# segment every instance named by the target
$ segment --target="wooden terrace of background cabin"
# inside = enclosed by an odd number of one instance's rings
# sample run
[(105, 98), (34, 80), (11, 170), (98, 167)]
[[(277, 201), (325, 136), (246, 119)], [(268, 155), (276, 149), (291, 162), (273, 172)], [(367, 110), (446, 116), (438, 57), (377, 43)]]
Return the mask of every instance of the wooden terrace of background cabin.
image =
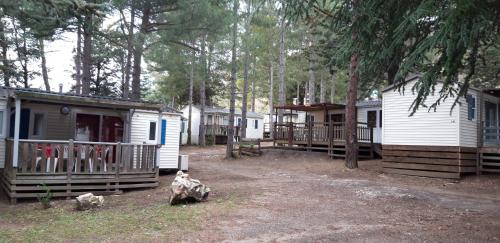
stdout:
[[(291, 105), (275, 106), (275, 115), (282, 111), (285, 115), (287, 111), (302, 111), (306, 112), (306, 117), (312, 112), (323, 112), (324, 121), (318, 122), (309, 120), (303, 123), (284, 121), (282, 123), (276, 122), (273, 127), (273, 147), (279, 148), (290, 149), (321, 150), (326, 150), (332, 158), (339, 157), (345, 157), (345, 126), (344, 122), (335, 122), (330, 119), (328, 113), (331, 110), (345, 110), (345, 106), (341, 104), (319, 103), (321, 104), (303, 105)], [(369, 127), (367, 123), (361, 123), (357, 122), (357, 141), (360, 154), (359, 155), (360, 158), (374, 158), (373, 128)]]

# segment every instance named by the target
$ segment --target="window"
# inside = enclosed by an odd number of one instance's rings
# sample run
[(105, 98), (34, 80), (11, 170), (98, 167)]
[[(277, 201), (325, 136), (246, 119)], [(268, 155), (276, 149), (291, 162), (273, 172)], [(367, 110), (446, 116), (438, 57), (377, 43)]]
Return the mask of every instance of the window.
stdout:
[(150, 122), (149, 127), (149, 140), (152, 141), (156, 140), (156, 122)]
[(43, 114), (34, 114), (34, 118), (33, 135), (37, 136), (40, 135), (41, 135), (42, 132)]
[(466, 102), (467, 100), (468, 108), (468, 120), (475, 120), (476, 106), (476, 97), (472, 95), (467, 95)]
[(211, 115), (207, 115), (207, 125), (212, 125), (213, 123), (213, 116)]
[(240, 127), (241, 127), (241, 120), (242, 122), (241, 118), (238, 118), (237, 121), (237, 126)]
[(306, 118), (306, 122), (307, 124), (310, 120), (313, 124), (315, 120), (315, 117), (312, 115), (307, 115)]
[(337, 124), (340, 123), (344, 123), (345, 119), (344, 114), (331, 114), (331, 118), (332, 122)]
[(258, 129), (258, 120), (254, 120), (254, 125), (255, 129)]
[(2, 135), (3, 137), (4, 133), (3, 131), (4, 125), (4, 111), (2, 110), (0, 110), (0, 135)]

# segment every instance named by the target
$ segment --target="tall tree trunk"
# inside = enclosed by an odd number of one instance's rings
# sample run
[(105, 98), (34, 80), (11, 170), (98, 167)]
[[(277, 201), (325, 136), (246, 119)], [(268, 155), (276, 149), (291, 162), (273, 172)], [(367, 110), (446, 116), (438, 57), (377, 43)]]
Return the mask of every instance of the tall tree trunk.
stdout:
[(236, 53), (237, 41), (238, 15), (239, 1), (235, 0), (233, 7), (233, 15), (235, 18), (232, 28), (232, 37), (231, 60), (231, 85), (230, 90), (231, 88), (229, 111), (229, 125), (227, 133), (227, 137), (226, 158), (228, 159), (233, 157), (232, 153), (233, 149), (234, 129), (235, 104), (236, 88), (236, 78), (237, 72)]
[(396, 63), (391, 63), (387, 70), (388, 82), (389, 86), (390, 85), (394, 84), (396, 75), (399, 69), (399, 65)]
[(84, 95), (89, 95), (90, 93), (91, 74), (92, 58), (92, 37), (93, 29), (92, 16), (93, 15), (89, 14), (85, 16), (83, 27), (83, 46), (82, 69), (82, 89), (81, 93)]
[[(281, 12), (279, 27), (280, 32), (279, 35), (279, 64), (278, 62), (279, 68), (279, 73), (278, 71), (279, 79), (279, 88), (278, 92), (279, 98), (279, 105), (285, 105), (286, 101), (286, 97), (285, 74), (285, 60), (286, 56), (285, 43), (285, 35), (286, 31), (285, 18), (285, 14)], [(279, 108), (278, 113), (278, 123), (282, 123), (283, 121), (283, 110)]]
[(247, 18), (245, 22), (245, 30), (243, 43), (244, 49), (244, 65), (243, 82), (242, 105), (241, 111), (242, 111), (240, 134), (241, 138), (246, 138), (247, 119), (248, 99), (248, 77), (250, 61), (249, 47), (248, 44), (250, 33), (250, 15), (251, 5), (250, 1), (246, 1), (247, 9)]
[(132, 64), (132, 58), (134, 51), (133, 39), (134, 35), (135, 13), (135, 11), (134, 4), (132, 4), (130, 12), (130, 22), (128, 26), (127, 47), (126, 67), (125, 68), (125, 81), (123, 87), (123, 95), (122, 95), (125, 99), (129, 98), (130, 88), (130, 76)]
[(199, 92), (200, 104), (200, 113), (199, 136), (199, 145), (201, 146), (205, 146), (206, 144), (205, 137), (206, 139), (205, 132), (206, 134), (205, 127), (205, 115), (206, 97), (205, 88), (207, 76), (206, 73), (207, 73), (206, 48), (207, 34), (205, 31), (202, 35), (201, 50), (201, 61), (202, 73), (202, 77), (200, 81), (200, 88)]
[(10, 76), (11, 72), (9, 62), (7, 58), (8, 46), (7, 40), (5, 34), (5, 25), (0, 15), (0, 45), (2, 49), (1, 51), (2, 65), (2, 70), (4, 82), (4, 86), (9, 87), (10, 85)]
[[(191, 65), (190, 70), (189, 89), (189, 97), (188, 106), (189, 104), (188, 113), (188, 124), (187, 133), (188, 135), (187, 140), (187, 144), (191, 146), (192, 141), (191, 140), (192, 130), (191, 125), (192, 127), (192, 112), (193, 96), (194, 76), (195, 58), (196, 58), (194, 49), (192, 52)], [(194, 40), (192, 43), (193, 47), (195, 43), (195, 41)]]
[(75, 74), (76, 81), (75, 90), (76, 94), (81, 94), (82, 78), (82, 52), (81, 41), (82, 31), (81, 22), (79, 21), (77, 28), (77, 41), (75, 59), (76, 76)]
[(304, 105), (307, 104), (311, 104), (309, 98), (309, 83), (307, 82), (305, 82), (304, 87)]
[(251, 111), (254, 112), (255, 112), (256, 93), (255, 78), (256, 80), (255, 74), (256, 64), (256, 60), (254, 57), (254, 62), (252, 66), (252, 94), (251, 107)]
[(273, 94), (274, 96), (273, 90), (274, 86), (273, 81), (273, 63), (274, 62), (270, 61), (269, 66), (269, 124), (270, 138), (273, 138), (274, 128), (274, 109), (273, 104), (274, 106), (273, 99)]
[(22, 58), (21, 60), (23, 72), (23, 80), (24, 88), (29, 88), (29, 79), (28, 60), (27, 44), (26, 35), (26, 29), (24, 28), (22, 28), (23, 32), (22, 38), (23, 42), (22, 51)]
[(149, 24), (151, 12), (151, 3), (148, 1), (144, 1), (144, 4), (142, 12), (141, 24), (140, 28), (139, 33), (134, 51), (133, 59), (134, 59), (133, 65), (132, 82), (132, 99), (139, 100), (141, 97), (141, 65), (144, 48), (145, 37), (147, 33), (147, 28)]
[(336, 84), (336, 74), (334, 71), (332, 74), (331, 80), (331, 84), (330, 101), (331, 103), (335, 103)]
[[(345, 128), (346, 132), (346, 142), (345, 163), (346, 167), (353, 169), (358, 167), (357, 131), (356, 114), (357, 88), (359, 78), (358, 67), (358, 54), (357, 50), (354, 50), (351, 55), (350, 66), (350, 77), (348, 82), (347, 93), (347, 97), (345, 110), (346, 116)], [(357, 38), (357, 34), (354, 30), (351, 36), (353, 43), (356, 43)], [(353, 8), (356, 8), (360, 0), (353, 0)], [(352, 22), (355, 23), (357, 19), (356, 14), (352, 18)]]
[(324, 103), (326, 102), (325, 99), (325, 93), (326, 93), (324, 81), (324, 73), (321, 69), (320, 74), (320, 103)]
[(39, 39), (39, 45), (41, 57), (42, 64), (41, 62), (42, 74), (42, 76), (43, 78), (46, 91), (50, 91), (51, 90), (50, 87), (48, 75), (48, 69), (47, 71), (45, 52), (44, 47), (44, 43), (43, 39)]
[(300, 82), (297, 81), (296, 90), (296, 94), (297, 104), (300, 104)]
[(316, 103), (315, 96), (315, 77), (313, 60), (309, 60), (309, 85), (308, 83), (309, 89), (309, 104), (314, 104)]
[[(16, 52), (19, 60), (20, 65), (23, 71), (22, 72), (23, 84), (24, 88), (29, 88), (28, 71), (28, 66), (27, 68), (28, 62), (27, 52), (26, 39), (26, 32), (24, 28), (22, 28), (24, 33), (20, 36), (18, 32), (17, 25), (15, 20), (13, 16), (12, 18), (12, 26), (14, 33), (14, 43), (16, 48)], [(19, 39), (20, 38), (22, 39), (22, 47)]]
[[(212, 81), (212, 75), (211, 68), (213, 63), (213, 59), (214, 43), (208, 41), (208, 60), (206, 70), (207, 70), (206, 73), (208, 84), (210, 85)], [(210, 98), (206, 100), (207, 101), (207, 105), (212, 105), (212, 100), (210, 99), (212, 97), (208, 97)], [(207, 37), (208, 39), (208, 36)]]

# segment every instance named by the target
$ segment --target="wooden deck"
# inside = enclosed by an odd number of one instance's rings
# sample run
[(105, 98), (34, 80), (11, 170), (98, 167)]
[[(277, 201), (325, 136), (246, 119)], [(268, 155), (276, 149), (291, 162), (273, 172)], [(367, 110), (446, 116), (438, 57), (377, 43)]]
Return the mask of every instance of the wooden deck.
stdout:
[(68, 197), (76, 196), (89, 192), (100, 194), (120, 194), (123, 189), (142, 188), (149, 188), (158, 186), (158, 167), (156, 163), (156, 145), (121, 143), (108, 143), (41, 140), (19, 140), (19, 163), (17, 167), (13, 165), (13, 140), (6, 140), (6, 165), (1, 178), (0, 185), (14, 204), (18, 198), (36, 198), (43, 192), (42, 185), (47, 185), (55, 197)]
[[(273, 137), (273, 146), (277, 148), (316, 150), (326, 150), (332, 158), (338, 157), (342, 158), (345, 157), (345, 128), (344, 123), (338, 122), (319, 122), (297, 123), (293, 123), (278, 124), (274, 124)], [(369, 127), (366, 123), (357, 123), (357, 139), (360, 158), (374, 158), (373, 132), (373, 128)]]

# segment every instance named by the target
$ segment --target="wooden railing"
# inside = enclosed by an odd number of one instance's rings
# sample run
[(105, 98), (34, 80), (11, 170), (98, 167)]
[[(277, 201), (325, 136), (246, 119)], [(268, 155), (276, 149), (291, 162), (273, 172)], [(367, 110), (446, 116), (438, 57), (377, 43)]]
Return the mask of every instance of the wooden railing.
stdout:
[[(345, 124), (341, 122), (310, 122), (308, 123), (291, 123), (275, 124), (273, 138), (275, 140), (282, 140), (288, 141), (289, 144), (298, 143), (306, 143), (310, 144), (319, 143), (327, 143), (330, 141), (340, 142), (338, 141), (345, 141)], [(366, 123), (357, 123), (357, 138), (358, 142), (373, 143), (373, 128), (369, 127)]]
[[(156, 145), (144, 144), (119, 143), (83, 142), (68, 140), (70, 141), (52, 140), (28, 140), (23, 139), (19, 140), (17, 173), (50, 174), (58, 173), (77, 174), (110, 174), (122, 172), (154, 172), (157, 165), (156, 162)], [(9, 139), (6, 142), (6, 168), (13, 168), (13, 140)]]
[[(219, 136), (227, 136), (227, 132), (229, 128), (229, 126), (227, 125), (205, 125), (205, 134), (208, 136), (214, 136), (212, 135)], [(233, 128), (235, 129), (234, 136), (239, 136), (239, 128), (240, 127), (236, 126)]]
[(483, 126), (483, 144), (488, 145), (493, 145), (497, 146), (500, 145), (500, 127), (492, 126)]

